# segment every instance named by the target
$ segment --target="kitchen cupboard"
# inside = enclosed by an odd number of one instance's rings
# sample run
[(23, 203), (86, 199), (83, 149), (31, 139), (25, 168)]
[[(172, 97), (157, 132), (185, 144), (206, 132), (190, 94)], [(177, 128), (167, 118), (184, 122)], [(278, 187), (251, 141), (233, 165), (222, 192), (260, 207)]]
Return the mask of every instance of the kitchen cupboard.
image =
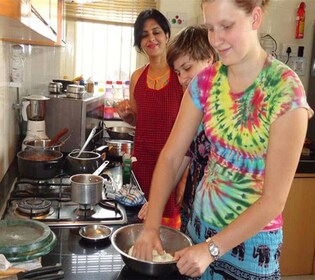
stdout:
[(0, 1), (0, 38), (1, 40), (15, 43), (41, 45), (48, 45), (53, 46), (62, 44), (62, 38), (63, 24), (62, 20), (63, 14), (63, 0), (50, 0), (46, 1), (38, 0), (6, 0), (4, 1)]
[(283, 228), (284, 239), (280, 261), (280, 264), (282, 275), (304, 275), (315, 274), (315, 217), (315, 174), (297, 174), (294, 179), (283, 214), (284, 223)]

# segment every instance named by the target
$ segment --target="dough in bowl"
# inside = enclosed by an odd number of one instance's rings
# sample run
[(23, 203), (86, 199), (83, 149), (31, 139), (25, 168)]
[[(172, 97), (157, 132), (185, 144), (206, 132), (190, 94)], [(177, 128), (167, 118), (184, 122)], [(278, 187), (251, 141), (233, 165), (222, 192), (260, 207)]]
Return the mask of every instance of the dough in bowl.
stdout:
[[(160, 263), (173, 261), (174, 258), (173, 257), (171, 254), (167, 253), (166, 254), (165, 250), (163, 255), (159, 255), (157, 251), (158, 250), (153, 250), (153, 257), (152, 261), (155, 262), (156, 262)], [(128, 255), (132, 256), (133, 248), (135, 246), (133, 246), (129, 249), (128, 254)]]

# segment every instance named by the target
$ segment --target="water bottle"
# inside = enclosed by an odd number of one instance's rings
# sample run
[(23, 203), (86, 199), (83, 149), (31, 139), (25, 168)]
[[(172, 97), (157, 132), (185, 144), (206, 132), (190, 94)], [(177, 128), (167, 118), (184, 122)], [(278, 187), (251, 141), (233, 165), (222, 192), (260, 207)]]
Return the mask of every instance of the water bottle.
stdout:
[(112, 119), (114, 116), (114, 99), (113, 86), (112, 81), (106, 81), (104, 99), (104, 118), (107, 119)]
[(116, 81), (116, 83), (114, 89), (114, 99), (113, 103), (114, 111), (114, 118), (119, 118), (119, 116), (117, 112), (116, 108), (119, 102), (123, 100), (123, 85), (122, 81)]
[(129, 99), (130, 95), (129, 87), (130, 85), (130, 81), (125, 81), (124, 86), (123, 93), (124, 99)]

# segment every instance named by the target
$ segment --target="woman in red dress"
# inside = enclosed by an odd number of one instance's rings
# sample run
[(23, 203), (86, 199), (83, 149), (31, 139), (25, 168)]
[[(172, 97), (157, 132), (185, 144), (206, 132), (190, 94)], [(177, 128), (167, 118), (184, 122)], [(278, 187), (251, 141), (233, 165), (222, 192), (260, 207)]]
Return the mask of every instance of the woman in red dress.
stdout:
[[(183, 89), (179, 83), (175, 72), (168, 66), (166, 58), (167, 46), (170, 36), (170, 26), (168, 21), (165, 16), (155, 9), (149, 9), (141, 12), (137, 18), (134, 27), (134, 44), (138, 51), (146, 55), (149, 62), (148, 64), (135, 70), (131, 77), (130, 86), (130, 99), (122, 101), (118, 105), (117, 110), (121, 118), (131, 125), (136, 126), (133, 155), (138, 160), (131, 166), (139, 183), (147, 198), (149, 195), (151, 179), (159, 154), (167, 139), (175, 121), (180, 105), (183, 93)], [(173, 191), (165, 208), (163, 216), (162, 224), (176, 228), (180, 228), (180, 222), (179, 207), (176, 203), (176, 195)]]

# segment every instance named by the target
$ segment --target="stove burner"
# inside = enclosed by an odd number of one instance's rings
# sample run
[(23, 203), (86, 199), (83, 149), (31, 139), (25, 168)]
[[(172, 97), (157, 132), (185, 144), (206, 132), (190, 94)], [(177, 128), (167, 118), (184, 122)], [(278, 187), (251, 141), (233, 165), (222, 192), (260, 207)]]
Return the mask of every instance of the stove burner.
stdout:
[(36, 215), (40, 215), (48, 213), (51, 205), (51, 202), (48, 200), (41, 198), (36, 198), (33, 197), (29, 198), (25, 198), (19, 201), (18, 202), (18, 206), (17, 210), (23, 213), (27, 214)]
[(91, 205), (83, 204), (85, 205), (81, 204), (80, 204), (78, 208), (74, 210), (74, 212), (77, 216), (86, 217), (92, 216), (92, 215), (96, 213), (96, 212)]

